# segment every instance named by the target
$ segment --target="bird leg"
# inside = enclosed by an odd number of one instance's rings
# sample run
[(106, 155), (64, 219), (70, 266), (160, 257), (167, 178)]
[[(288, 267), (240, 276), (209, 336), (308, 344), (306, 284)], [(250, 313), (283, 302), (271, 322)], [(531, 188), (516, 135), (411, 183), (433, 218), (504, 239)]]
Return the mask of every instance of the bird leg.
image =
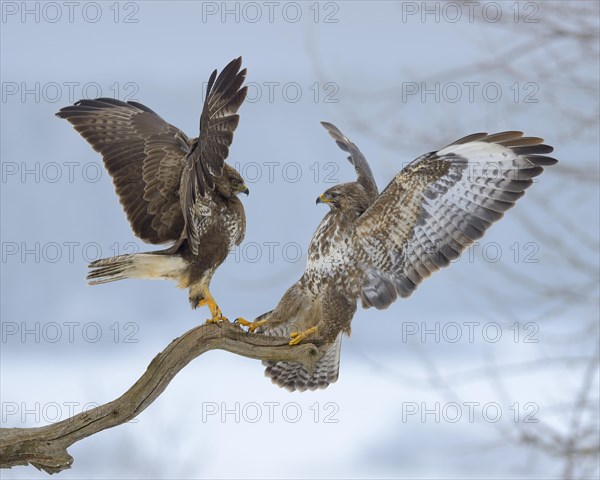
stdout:
[(201, 307), (207, 305), (211, 313), (211, 318), (206, 321), (206, 323), (217, 323), (223, 321), (228, 321), (228, 319), (222, 314), (221, 310), (214, 299), (211, 294), (207, 291), (204, 298), (198, 303), (198, 307)]
[(235, 320), (235, 324), (236, 323), (242, 326), (248, 327), (248, 331), (251, 333), (254, 333), (256, 329), (268, 322), (266, 321), (268, 320), (264, 319), (259, 321), (252, 322), (248, 321), (243, 318), (240, 317)]
[(312, 326), (314, 327), (311, 327), (306, 330), (299, 332), (292, 332), (290, 335), (291, 340), (289, 341), (289, 345), (295, 345), (306, 339), (308, 337), (317, 331), (317, 326)]

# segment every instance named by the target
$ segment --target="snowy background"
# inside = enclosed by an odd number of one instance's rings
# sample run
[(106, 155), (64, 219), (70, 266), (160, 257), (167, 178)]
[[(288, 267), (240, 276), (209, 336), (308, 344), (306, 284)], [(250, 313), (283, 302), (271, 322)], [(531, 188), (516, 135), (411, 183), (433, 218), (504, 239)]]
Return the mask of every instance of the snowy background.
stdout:
[[(85, 282), (87, 263), (96, 258), (154, 249), (133, 237), (100, 158), (55, 111), (81, 98), (104, 96), (140, 101), (191, 136), (196, 136), (205, 84), (210, 72), (242, 54), (250, 91), (228, 160), (247, 180), (251, 196), (243, 199), (249, 220), (245, 242), (216, 273), (210, 288), (227, 316), (252, 318), (272, 308), (304, 269), (307, 242), (326, 211), (314, 199), (333, 183), (352, 180), (353, 170), (318, 121), (332, 121), (358, 145), (369, 161), (381, 188), (411, 159), (476, 131), (522, 130), (555, 146), (560, 164), (544, 173), (513, 211), (452, 266), (429, 279), (410, 297), (383, 311), (359, 310), (344, 344), (340, 380), (324, 391), (291, 394), (270, 384), (259, 362), (220, 352), (207, 353), (182, 370), (156, 402), (132, 422), (85, 439), (68, 449), (76, 462), (58, 478), (585, 478), (598, 476), (598, 3), (572, 1), (568, 10), (558, 2), (249, 2), (2, 2), (1, 225), (1, 426), (42, 426), (116, 398), (141, 375), (152, 358), (173, 339), (209, 317), (206, 309), (190, 310), (186, 294), (167, 282), (127, 281), (91, 288)], [(41, 478), (47, 476), (28, 467), (2, 471), (2, 478)]]

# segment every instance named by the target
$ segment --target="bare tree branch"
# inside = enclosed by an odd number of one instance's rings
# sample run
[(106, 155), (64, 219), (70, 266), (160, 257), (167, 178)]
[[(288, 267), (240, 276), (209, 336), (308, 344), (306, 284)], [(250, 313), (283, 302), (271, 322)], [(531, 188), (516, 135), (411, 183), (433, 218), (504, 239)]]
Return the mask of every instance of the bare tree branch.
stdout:
[(194, 328), (176, 339), (152, 360), (146, 371), (130, 389), (115, 400), (62, 421), (44, 427), (28, 428), (0, 428), (0, 468), (7, 468), (20, 465), (31, 465), (48, 473), (56, 473), (69, 468), (74, 460), (67, 451), (68, 447), (80, 440), (101, 431), (130, 421), (157, 399), (177, 373), (195, 358), (210, 350), (218, 349), (255, 359), (300, 362), (311, 372), (323, 353), (322, 348), (312, 344), (289, 346), (287, 339), (247, 333), (238, 326), (227, 322), (216, 324), (207, 324)]

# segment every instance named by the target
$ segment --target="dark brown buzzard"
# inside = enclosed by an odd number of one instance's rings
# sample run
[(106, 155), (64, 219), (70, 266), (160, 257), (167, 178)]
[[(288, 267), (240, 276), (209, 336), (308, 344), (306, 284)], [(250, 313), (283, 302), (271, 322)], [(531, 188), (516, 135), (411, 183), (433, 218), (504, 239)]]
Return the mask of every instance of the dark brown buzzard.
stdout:
[(209, 290), (211, 278), (233, 247), (240, 244), (245, 235), (245, 211), (237, 195), (248, 190), (240, 174), (225, 162), (239, 121), (238, 110), (245, 98), (248, 87), (242, 87), (247, 69), (241, 70), (241, 57), (229, 63), (218, 76), (216, 69), (209, 78), (204, 106), (200, 119), (200, 133), (198, 138), (189, 139), (182, 131), (168, 123), (146, 106), (136, 102), (124, 102), (107, 98), (80, 101), (59, 111), (56, 116), (67, 119), (102, 157), (133, 231), (143, 241), (153, 244), (174, 243), (165, 250), (106, 258), (91, 263), (88, 278), (93, 285), (129, 278), (176, 279), (180, 288), (188, 288), (192, 307), (207, 305), (211, 312), (211, 322), (225, 319)]
[(308, 372), (301, 363), (266, 362), (266, 374), (273, 382), (292, 391), (323, 388), (338, 379), (342, 332), (348, 332), (360, 298), (364, 307), (386, 308), (399, 297), (408, 297), (424, 279), (456, 258), (522, 197), (534, 178), (544, 172), (542, 167), (556, 164), (556, 159), (543, 155), (553, 151), (541, 138), (523, 137), (521, 132), (505, 132), (492, 135), (479, 133), (467, 136), (438, 151), (419, 157), (402, 170), (380, 195), (366, 160), (357, 147), (332, 124), (322, 123), (341, 148), (348, 153), (358, 177), (356, 182), (337, 185), (327, 190), (317, 199), (317, 203), (327, 203), (331, 208), (320, 224), (309, 245), (307, 266), (303, 276), (285, 294), (274, 310), (258, 318), (249, 328), (263, 334), (289, 337), (292, 345), (307, 339), (329, 346), (313, 372)]

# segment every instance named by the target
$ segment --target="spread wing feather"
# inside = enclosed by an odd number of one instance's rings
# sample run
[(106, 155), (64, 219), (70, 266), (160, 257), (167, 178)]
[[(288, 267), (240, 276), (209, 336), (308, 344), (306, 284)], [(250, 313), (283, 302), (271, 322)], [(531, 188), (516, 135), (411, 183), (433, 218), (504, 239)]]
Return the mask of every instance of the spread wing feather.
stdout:
[(351, 155), (347, 158), (355, 168), (357, 176), (357, 181), (364, 189), (372, 202), (379, 194), (378, 188), (370, 167), (365, 157), (355, 144), (349, 139), (334, 125), (328, 122), (320, 122), (327, 130), (338, 146), (344, 151)]
[(543, 167), (555, 164), (556, 160), (545, 155), (553, 150), (539, 138), (522, 136), (522, 132), (504, 132), (493, 135), (482, 133), (466, 136), (439, 151), (420, 156), (397, 175), (372, 205), (359, 219), (356, 226), (356, 241), (358, 245), (358, 260), (364, 272), (361, 296), (364, 307), (387, 308), (398, 296), (407, 297), (415, 290), (422, 280), (458, 257), (466, 247), (481, 237), (489, 227), (514, 205), (532, 183), (532, 179), (542, 173)]
[(214, 176), (220, 176), (239, 120), (236, 112), (246, 97), (246, 87), (240, 88), (245, 78), (246, 70), (241, 70), (241, 57), (229, 63), (217, 78), (216, 69), (209, 79), (206, 98), (201, 116), (199, 138), (189, 140), (183, 132), (166, 122), (149, 108), (137, 102), (124, 102), (108, 98), (80, 101), (59, 111), (57, 116), (68, 120), (103, 158), (104, 164), (112, 178), (117, 193), (134, 233), (144, 241), (155, 244), (179, 241), (187, 236), (194, 253), (198, 253), (198, 246), (202, 233), (202, 219), (210, 215), (211, 198), (205, 194), (214, 187)]
[(108, 98), (101, 98), (94, 100), (82, 100), (57, 112), (58, 117), (67, 119), (103, 158), (105, 166), (112, 178), (117, 193), (134, 233), (144, 241), (155, 244), (178, 240), (184, 227), (184, 220), (179, 204), (179, 190), (181, 174), (185, 164), (185, 156), (190, 152), (190, 142), (183, 132), (168, 123), (146, 106), (136, 102), (124, 102)]
[(233, 134), (239, 124), (239, 116), (237, 112), (247, 95), (247, 87), (241, 88), (246, 76), (246, 69), (240, 70), (242, 60), (240, 56), (228, 64), (217, 77), (217, 70), (213, 71), (208, 81), (206, 98), (200, 120), (200, 135), (193, 144), (187, 159), (182, 179), (181, 209), (185, 212), (186, 236), (193, 253), (197, 253), (201, 235), (201, 227), (196, 220), (203, 217), (197, 217), (198, 209), (204, 209), (207, 203), (207, 194), (214, 188), (214, 176), (221, 176), (225, 160), (229, 153), (229, 148), (233, 140)]

